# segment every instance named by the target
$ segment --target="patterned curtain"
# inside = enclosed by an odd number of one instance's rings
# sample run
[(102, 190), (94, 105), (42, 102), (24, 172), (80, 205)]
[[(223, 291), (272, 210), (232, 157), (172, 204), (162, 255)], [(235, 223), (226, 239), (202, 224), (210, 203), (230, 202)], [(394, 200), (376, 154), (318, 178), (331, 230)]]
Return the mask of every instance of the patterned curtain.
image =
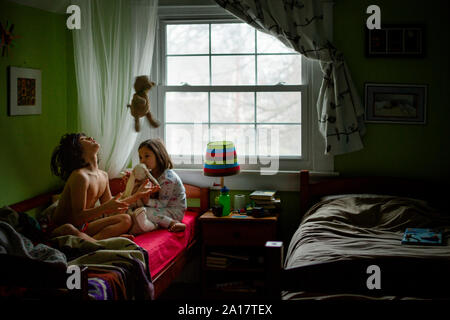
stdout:
[(364, 110), (359, 96), (354, 86), (342, 54), (326, 38), (325, 33), (323, 11), (321, 1), (313, 0), (215, 0), (219, 5), (237, 17), (258, 30), (274, 36), (287, 46), (292, 48), (306, 57), (319, 61), (323, 72), (323, 79), (317, 103), (317, 110), (320, 130), (325, 139), (326, 145), (325, 153), (335, 155), (347, 153), (363, 149), (361, 138), (365, 130), (363, 119)]

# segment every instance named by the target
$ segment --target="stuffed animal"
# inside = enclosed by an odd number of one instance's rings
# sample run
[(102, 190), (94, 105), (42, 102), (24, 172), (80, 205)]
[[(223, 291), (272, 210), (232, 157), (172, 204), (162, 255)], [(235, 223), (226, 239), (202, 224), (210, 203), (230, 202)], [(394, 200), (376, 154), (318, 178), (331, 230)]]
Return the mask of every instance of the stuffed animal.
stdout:
[[(130, 233), (136, 235), (154, 230), (157, 226), (147, 218), (145, 209), (144, 204), (140, 198), (136, 204), (130, 206), (127, 213), (131, 216), (133, 222), (131, 227)], [(125, 190), (121, 197), (121, 199), (127, 198), (135, 193), (147, 178), (155, 185), (159, 186), (158, 181), (153, 177), (148, 169), (145, 164), (139, 162), (133, 169), (127, 182)]]
[(148, 120), (151, 126), (156, 128), (160, 126), (160, 122), (154, 118), (150, 110), (150, 102), (148, 97), (148, 93), (155, 84), (154, 82), (150, 81), (148, 77), (143, 75), (136, 77), (134, 85), (135, 93), (132, 100), (131, 104), (126, 105), (130, 108), (131, 114), (134, 118), (135, 122), (135, 128), (136, 132), (140, 132), (140, 118), (145, 116)]

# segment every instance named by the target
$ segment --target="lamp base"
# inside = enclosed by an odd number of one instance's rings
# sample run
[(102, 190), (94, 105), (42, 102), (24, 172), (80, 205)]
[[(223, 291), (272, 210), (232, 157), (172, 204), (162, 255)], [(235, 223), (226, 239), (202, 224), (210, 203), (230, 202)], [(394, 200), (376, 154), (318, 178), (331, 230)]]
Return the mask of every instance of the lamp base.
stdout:
[(203, 170), (205, 176), (216, 177), (221, 177), (234, 175), (239, 174), (240, 170), (240, 166), (235, 166), (237, 167), (222, 169), (212, 169), (204, 168), (204, 172)]

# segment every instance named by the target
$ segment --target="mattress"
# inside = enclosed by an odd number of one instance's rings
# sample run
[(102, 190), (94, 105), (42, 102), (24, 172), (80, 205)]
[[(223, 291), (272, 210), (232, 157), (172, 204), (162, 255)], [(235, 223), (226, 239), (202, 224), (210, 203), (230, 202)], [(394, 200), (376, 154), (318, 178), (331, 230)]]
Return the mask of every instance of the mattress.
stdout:
[(167, 231), (166, 229), (161, 229), (139, 235), (135, 238), (135, 243), (146, 250), (148, 253), (150, 274), (153, 279), (173, 260), (191, 243), (194, 238), (198, 228), (197, 221), (198, 213), (190, 211), (186, 211), (182, 222), (187, 225), (185, 231), (176, 233)]

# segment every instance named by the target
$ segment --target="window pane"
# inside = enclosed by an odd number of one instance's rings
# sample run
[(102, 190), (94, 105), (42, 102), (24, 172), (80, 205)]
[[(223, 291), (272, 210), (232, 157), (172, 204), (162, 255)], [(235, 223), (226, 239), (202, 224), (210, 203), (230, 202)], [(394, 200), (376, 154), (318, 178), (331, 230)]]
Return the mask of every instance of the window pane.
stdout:
[(295, 53), (295, 50), (292, 49), (283, 44), (282, 42), (275, 37), (268, 34), (262, 33), (264, 32), (257, 31), (257, 52), (260, 53)]
[(177, 25), (167, 25), (167, 54), (209, 54), (209, 24), (193, 24), (189, 25), (183, 24)]
[(245, 158), (249, 156), (255, 159), (255, 145), (256, 147), (255, 138), (255, 130), (253, 125), (211, 125), (210, 137), (210, 141), (218, 141), (225, 140), (234, 142), (239, 163), (241, 164), (245, 163)]
[(276, 155), (283, 156), (301, 156), (301, 125), (258, 125), (257, 129), (258, 139), (258, 151), (259, 155), (268, 156), (268, 155), (272, 156)]
[(191, 85), (209, 85), (209, 58), (206, 56), (188, 56), (184, 57), (167, 57), (167, 85), (180, 85), (183, 83), (187, 83)]
[(257, 121), (260, 122), (295, 123), (301, 123), (301, 92), (257, 92)]
[(301, 55), (280, 55), (260, 56), (257, 57), (258, 61), (258, 85), (274, 85), (280, 82), (285, 82), (285, 84), (301, 84)]
[(255, 65), (254, 56), (242, 56), (220, 56), (212, 57), (212, 85), (248, 85), (255, 84)]
[[(178, 165), (184, 159), (186, 164), (193, 164), (196, 162), (195, 164), (202, 164), (202, 157), (205, 152), (208, 139), (208, 126), (199, 124), (189, 125), (167, 124), (166, 127), (166, 147), (173, 161), (178, 160)], [(200, 160), (196, 157), (191, 158), (187, 157), (179, 157), (181, 156), (200, 156)]]
[(166, 97), (165, 116), (166, 122), (208, 122), (208, 92), (167, 92)]
[(254, 93), (250, 92), (227, 92), (223, 93), (211, 92), (211, 122), (254, 122)]
[(255, 53), (255, 29), (244, 23), (233, 23), (229, 24), (211, 24), (211, 52), (216, 54), (233, 53)]

